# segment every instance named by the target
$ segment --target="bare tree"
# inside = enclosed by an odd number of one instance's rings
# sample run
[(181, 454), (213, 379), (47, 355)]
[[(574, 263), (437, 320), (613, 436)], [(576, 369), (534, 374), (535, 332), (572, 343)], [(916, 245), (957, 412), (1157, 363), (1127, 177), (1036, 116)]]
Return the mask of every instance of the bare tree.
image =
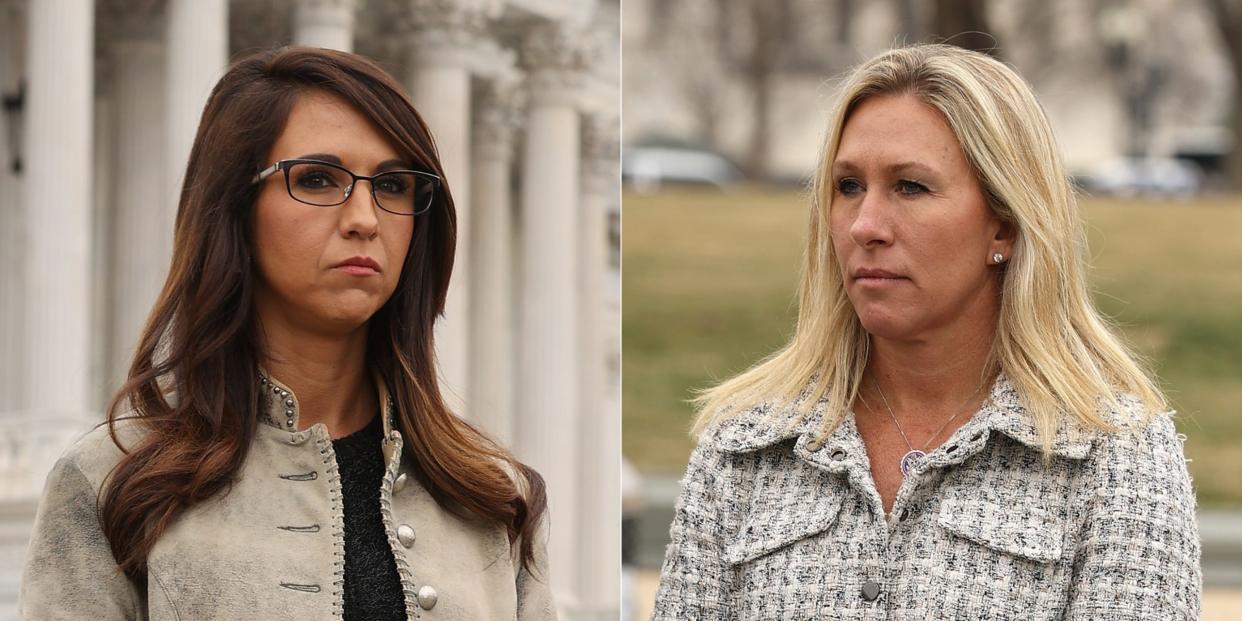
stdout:
[(749, 145), (744, 164), (747, 174), (753, 178), (766, 178), (769, 174), (769, 162), (772, 131), (772, 106), (776, 74), (781, 60), (783, 44), (789, 39), (791, 24), (790, 0), (742, 0), (747, 6), (753, 29), (752, 40), (750, 48), (742, 61), (742, 73), (752, 95), (754, 117)]
[(675, 74), (680, 98), (685, 101), (697, 123), (694, 139), (701, 144), (715, 146), (719, 143), (719, 127), (725, 108), (726, 99), (724, 95), (727, 79), (724, 60), (721, 56), (725, 18), (719, 8), (703, 2), (684, 2), (670, 6), (668, 19), (654, 20), (663, 24), (662, 55), (670, 58), (679, 56), (693, 61), (673, 63), (663, 68)]
[[(682, 59), (660, 65), (658, 70), (671, 77), (679, 96), (694, 113), (698, 141), (720, 148), (722, 119), (737, 108), (729, 95), (744, 91), (749, 110), (745, 131), (745, 145), (738, 161), (751, 179), (769, 179), (780, 83), (779, 76), (800, 73), (822, 76), (833, 64), (833, 51), (844, 46), (850, 37), (849, 24), (855, 1), (835, 0), (834, 10), (825, 15), (823, 0), (686, 0), (668, 4), (647, 42), (666, 57)], [(817, 39), (812, 32), (827, 35)]]
[(1242, 146), (1239, 139), (1242, 135), (1242, 104), (1242, 75), (1242, 8), (1236, 0), (1208, 0), (1207, 4), (1215, 17), (1223, 40), (1226, 58), (1233, 72), (1235, 80), (1234, 103), (1231, 107), (1230, 127), (1234, 136), (1234, 145), (1225, 162), (1225, 172), (1231, 187), (1235, 189), (1242, 189)]
[[(919, 9), (918, 0), (896, 0), (896, 7), (902, 40), (909, 43), (923, 42), (927, 35), (927, 26), (926, 21), (920, 13)], [(850, 4), (848, 1), (842, 4)]]
[(985, 9), (985, 0), (936, 0), (935, 9), (934, 34), (947, 39), (946, 43), (973, 50), (996, 55), (996, 41), (989, 26)]

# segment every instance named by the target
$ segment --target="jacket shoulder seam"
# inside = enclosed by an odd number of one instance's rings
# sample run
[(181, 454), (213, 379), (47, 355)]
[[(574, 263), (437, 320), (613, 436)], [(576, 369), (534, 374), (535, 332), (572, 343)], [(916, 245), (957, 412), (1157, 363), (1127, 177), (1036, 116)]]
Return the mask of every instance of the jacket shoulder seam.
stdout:
[(147, 575), (155, 580), (159, 586), (161, 591), (173, 612), (174, 618), (176, 621), (180, 621), (181, 617), (175, 601), (174, 602), (168, 590), (156, 572), (148, 570)]

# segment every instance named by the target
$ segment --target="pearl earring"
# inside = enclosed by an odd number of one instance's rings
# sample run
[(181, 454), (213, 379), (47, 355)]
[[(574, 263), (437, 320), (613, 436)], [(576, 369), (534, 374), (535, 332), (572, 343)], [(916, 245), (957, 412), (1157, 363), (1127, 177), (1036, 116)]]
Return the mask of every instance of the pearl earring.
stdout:
[(995, 264), (1001, 264), (1004, 260), (1004, 256), (1000, 253), (994, 253), (991, 258)]

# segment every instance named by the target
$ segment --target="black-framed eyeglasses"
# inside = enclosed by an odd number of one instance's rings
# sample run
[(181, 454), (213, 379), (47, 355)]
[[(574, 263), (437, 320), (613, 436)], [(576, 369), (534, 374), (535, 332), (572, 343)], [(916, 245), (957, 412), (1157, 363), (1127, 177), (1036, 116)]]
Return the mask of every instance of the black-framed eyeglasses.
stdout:
[(364, 180), (369, 182), (373, 199), (379, 208), (397, 215), (421, 215), (430, 209), (441, 181), (439, 176), (425, 171), (407, 170), (386, 171), (372, 176), (357, 175), (340, 165), (325, 161), (310, 159), (289, 159), (276, 162), (253, 177), (252, 184), (258, 183), (279, 171), (284, 171), (287, 191), (294, 200), (311, 205), (324, 207), (340, 205), (348, 200), (357, 181)]

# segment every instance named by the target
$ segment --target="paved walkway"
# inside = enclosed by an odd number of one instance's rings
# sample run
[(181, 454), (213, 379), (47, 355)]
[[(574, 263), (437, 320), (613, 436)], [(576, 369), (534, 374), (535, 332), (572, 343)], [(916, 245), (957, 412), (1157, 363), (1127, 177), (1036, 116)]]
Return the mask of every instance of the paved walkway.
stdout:
[[(1235, 621), (1242, 620), (1242, 588), (1210, 588), (1204, 591), (1201, 621)], [(643, 571), (638, 574), (634, 599), (636, 617), (630, 621), (644, 621), (649, 619), (658, 582), (658, 571)]]

